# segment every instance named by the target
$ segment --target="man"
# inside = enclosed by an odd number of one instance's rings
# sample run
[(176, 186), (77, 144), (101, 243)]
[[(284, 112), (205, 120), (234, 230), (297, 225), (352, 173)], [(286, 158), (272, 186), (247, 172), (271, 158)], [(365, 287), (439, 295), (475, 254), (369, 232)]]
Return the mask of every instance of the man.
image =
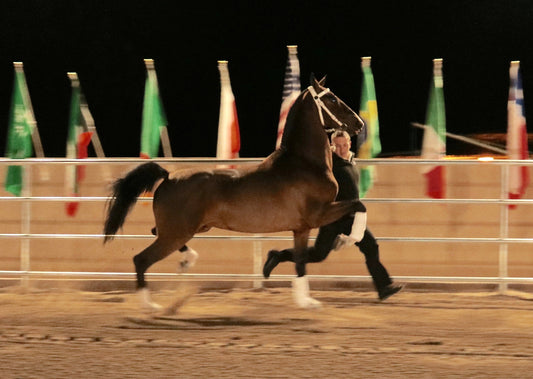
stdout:
[[(320, 262), (324, 260), (332, 250), (337, 250), (347, 244), (355, 244), (365, 256), (367, 269), (372, 277), (379, 299), (383, 301), (401, 290), (402, 286), (393, 284), (386, 269), (379, 260), (379, 247), (376, 240), (372, 234), (366, 227), (366, 210), (363, 205), (361, 209), (355, 213), (347, 215), (336, 221), (320, 228), (314, 246), (307, 249), (307, 263)], [(333, 158), (333, 173), (338, 184), (339, 188), (336, 201), (359, 199), (358, 183), (359, 175), (353, 159), (355, 155), (350, 151), (351, 141), (349, 134), (343, 131), (335, 131), (331, 137), (332, 147), (334, 151)], [(293, 248), (280, 251), (274, 250), (269, 251), (268, 256), (263, 268), (263, 274), (265, 278), (269, 277), (272, 271), (280, 262), (293, 261)]]

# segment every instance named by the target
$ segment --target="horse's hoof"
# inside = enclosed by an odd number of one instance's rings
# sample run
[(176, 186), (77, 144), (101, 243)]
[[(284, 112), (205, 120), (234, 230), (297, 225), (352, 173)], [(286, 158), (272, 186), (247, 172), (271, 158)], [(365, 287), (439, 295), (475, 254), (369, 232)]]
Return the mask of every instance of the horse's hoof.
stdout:
[(141, 306), (142, 310), (147, 313), (156, 313), (160, 312), (163, 308), (162, 306), (156, 303), (152, 302), (148, 303), (142, 303)]
[(162, 306), (152, 301), (151, 300), (150, 294), (148, 288), (144, 288), (139, 290), (139, 295), (141, 303), (141, 308), (146, 312), (147, 312), (151, 313), (160, 311), (162, 308)]
[(199, 254), (194, 250), (189, 247), (186, 251), (182, 253), (183, 255), (183, 259), (180, 263), (178, 272), (186, 272), (186, 271), (194, 266), (198, 258)]
[(321, 308), (322, 307), (322, 303), (319, 301), (313, 298), (308, 298), (309, 302), (307, 307), (308, 309), (312, 309)]
[(306, 309), (316, 309), (321, 307), (322, 306), (321, 302), (313, 298), (309, 297), (301, 299), (297, 301), (297, 305), (299, 308)]

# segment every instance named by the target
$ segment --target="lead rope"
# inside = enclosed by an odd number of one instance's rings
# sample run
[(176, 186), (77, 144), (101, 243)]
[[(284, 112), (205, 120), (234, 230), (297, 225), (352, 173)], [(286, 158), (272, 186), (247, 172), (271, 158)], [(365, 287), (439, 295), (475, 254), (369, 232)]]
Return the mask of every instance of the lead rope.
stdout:
[[(309, 86), (308, 89), (311, 94), (316, 105), (318, 110), (320, 120), (323, 127), (325, 126), (324, 121), (322, 110), (324, 110), (330, 117), (330, 118), (340, 126), (344, 124), (338, 120), (333, 114), (325, 105), (321, 99), (321, 97), (330, 92), (329, 88), (324, 89), (324, 90), (317, 94), (317, 93), (312, 86)], [(326, 129), (327, 132), (333, 131), (335, 129)]]

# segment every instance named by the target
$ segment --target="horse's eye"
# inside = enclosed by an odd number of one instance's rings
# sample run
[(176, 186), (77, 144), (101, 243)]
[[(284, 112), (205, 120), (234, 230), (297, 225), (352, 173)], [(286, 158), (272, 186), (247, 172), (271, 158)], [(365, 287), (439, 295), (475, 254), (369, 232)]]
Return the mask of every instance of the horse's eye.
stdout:
[(337, 103), (337, 99), (334, 97), (332, 97), (331, 100), (332, 103)]

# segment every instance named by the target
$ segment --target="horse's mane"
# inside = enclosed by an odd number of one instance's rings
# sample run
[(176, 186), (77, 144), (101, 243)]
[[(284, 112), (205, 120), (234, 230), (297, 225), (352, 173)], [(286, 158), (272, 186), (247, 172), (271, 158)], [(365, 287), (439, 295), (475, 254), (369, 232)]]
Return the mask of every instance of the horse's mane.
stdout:
[(306, 88), (296, 99), (290, 109), (287, 116), (283, 134), (280, 146), (280, 149), (286, 149), (286, 141), (287, 137), (291, 132), (294, 125), (294, 119), (297, 109), (301, 104), (303, 100), (309, 92)]

